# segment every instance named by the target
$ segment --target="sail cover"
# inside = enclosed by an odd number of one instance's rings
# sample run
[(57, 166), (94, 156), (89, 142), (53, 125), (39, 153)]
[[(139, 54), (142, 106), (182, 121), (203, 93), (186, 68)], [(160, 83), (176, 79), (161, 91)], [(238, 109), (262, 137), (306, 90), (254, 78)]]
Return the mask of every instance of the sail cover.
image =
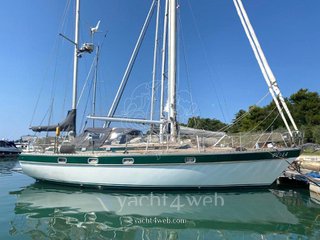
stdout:
[(104, 144), (104, 143), (109, 136), (112, 130), (112, 128), (88, 128), (82, 133), (74, 139), (73, 143), (76, 147), (77, 148), (86, 148), (91, 146), (98, 147), (99, 147)]
[(128, 128), (120, 128), (116, 127), (118, 128), (87, 128), (84, 132), (74, 139), (73, 143), (76, 147), (77, 148), (100, 147), (105, 144), (107, 145), (118, 144), (125, 144), (131, 140), (135, 138), (137, 138), (142, 137), (142, 133), (140, 130)]
[(55, 125), (45, 126), (34, 126), (30, 127), (31, 130), (35, 132), (47, 132), (56, 131), (56, 129), (59, 125), (61, 131), (65, 131), (67, 132), (71, 131), (75, 131), (76, 117), (76, 109), (73, 109), (69, 111), (68, 112), (66, 119), (60, 123)]

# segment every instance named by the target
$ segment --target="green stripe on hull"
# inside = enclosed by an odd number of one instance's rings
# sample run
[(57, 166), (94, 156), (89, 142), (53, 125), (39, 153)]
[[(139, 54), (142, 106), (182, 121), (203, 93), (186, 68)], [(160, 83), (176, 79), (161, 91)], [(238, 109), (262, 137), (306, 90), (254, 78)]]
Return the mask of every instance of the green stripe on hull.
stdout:
[(282, 159), (298, 157), (300, 154), (300, 149), (287, 149), (285, 150), (273, 151), (269, 152), (265, 151), (243, 152), (223, 153), (214, 153), (172, 154), (162, 154), (146, 155), (139, 154), (105, 155), (95, 155), (94, 153), (86, 155), (68, 154), (22, 154), (19, 156), (19, 160), (24, 161), (44, 163), (57, 163), (58, 158), (67, 158), (67, 164), (88, 164), (88, 158), (95, 158), (99, 160), (98, 164), (123, 164), (123, 158), (134, 158), (134, 165), (139, 164), (176, 164), (185, 163), (185, 159), (189, 157), (193, 157), (196, 159), (196, 163), (205, 163), (243, 161), (247, 161), (273, 159)]

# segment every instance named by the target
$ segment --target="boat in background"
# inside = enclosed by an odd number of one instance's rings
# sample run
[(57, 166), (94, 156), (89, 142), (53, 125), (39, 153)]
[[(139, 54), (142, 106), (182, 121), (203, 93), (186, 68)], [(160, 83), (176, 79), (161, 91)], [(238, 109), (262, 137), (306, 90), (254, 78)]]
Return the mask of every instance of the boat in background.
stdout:
[(16, 158), (21, 152), (15, 145), (13, 141), (0, 140), (0, 157), (3, 158)]
[(34, 151), (36, 150), (31, 148), (33, 147), (35, 142), (36, 142), (37, 138), (36, 136), (26, 135), (25, 136), (21, 136), (20, 139), (14, 141), (14, 143), (18, 149), (22, 152), (27, 152)]

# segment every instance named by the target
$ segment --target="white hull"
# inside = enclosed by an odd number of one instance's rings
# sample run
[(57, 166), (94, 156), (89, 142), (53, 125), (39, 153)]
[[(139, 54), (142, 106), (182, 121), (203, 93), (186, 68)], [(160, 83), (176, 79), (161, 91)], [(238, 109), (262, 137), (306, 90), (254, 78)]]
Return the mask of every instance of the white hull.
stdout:
[(119, 165), (114, 165), (110, 164), (106, 165), (89, 165), (73, 164), (39, 163), (24, 161), (19, 161), (24, 173), (36, 179), (62, 183), (90, 186), (121, 187), (152, 188), (179, 188), (220, 187), (263, 186), (271, 185), (282, 172), (295, 158), (289, 158), (285, 160), (275, 159), (224, 162), (210, 163), (184, 164), (171, 164)]
[[(194, 193), (190, 192), (186, 193), (138, 193), (118, 192), (114, 193), (88, 192), (69, 192), (63, 189), (61, 190), (46, 188), (39, 188), (30, 187), (21, 191), (17, 198), (17, 205), (22, 208), (25, 206), (27, 210), (35, 213), (41, 209), (60, 209), (60, 213), (69, 213), (71, 208), (73, 212), (82, 213), (103, 213), (113, 214), (114, 217), (144, 216), (145, 217), (175, 217), (178, 211), (178, 217), (194, 221), (207, 221), (219, 223), (236, 223), (240, 222), (245, 224), (268, 223), (284, 223), (297, 224), (298, 220), (276, 196), (270, 192), (241, 192), (241, 194), (236, 192)], [(270, 211), (270, 206), (272, 206), (272, 211)], [(241, 202), (241, 207), (238, 206)]]

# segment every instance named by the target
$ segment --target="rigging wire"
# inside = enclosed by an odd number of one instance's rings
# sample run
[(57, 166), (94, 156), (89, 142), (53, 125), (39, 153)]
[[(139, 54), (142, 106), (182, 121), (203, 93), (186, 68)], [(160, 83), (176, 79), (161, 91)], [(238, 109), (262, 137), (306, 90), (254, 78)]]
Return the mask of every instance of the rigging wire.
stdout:
[[(89, 71), (86, 78), (85, 83), (81, 91), (80, 95), (78, 99), (77, 106), (77, 108), (79, 104), (85, 89), (88, 83), (90, 75), (91, 75), (94, 65), (97, 61), (98, 57), (98, 55), (96, 55), (93, 60), (90, 67)], [(104, 41), (107, 35), (108, 31), (106, 31), (106, 32), (101, 43), (102, 44), (98, 44), (99, 48), (99, 51), (101, 51), (104, 43)]]
[(93, 68), (97, 58), (97, 57), (96, 55), (92, 62), (90, 68), (89, 72), (88, 73), (84, 84), (80, 94), (76, 105), (78, 109), (78, 107), (84, 93), (84, 89), (85, 90), (87, 85), (89, 81), (89, 79), (91, 75)]
[(92, 88), (93, 86), (93, 80), (90, 85), (90, 88), (89, 88), (87, 100), (85, 105), (82, 117), (80, 126), (84, 126), (83, 127), (81, 132), (83, 132), (85, 127), (86, 127), (87, 123), (87, 120), (84, 122), (86, 114), (88, 107), (90, 97)]
[(276, 120), (277, 120), (280, 115), (280, 113), (278, 113), (276, 117), (274, 119), (266, 129), (265, 131), (265, 133), (267, 129), (268, 130), (271, 126), (272, 128), (272, 126)]
[[(255, 130), (271, 116), (277, 109), (277, 107), (274, 107), (265, 118), (261, 121), (249, 131), (244, 133), (243, 135), (240, 135), (240, 140), (242, 137), (242, 139), (249, 136)], [(254, 141), (259, 141), (261, 137), (262, 136), (267, 133), (268, 129), (270, 129), (276, 120), (279, 118), (280, 114), (279, 111), (276, 116), (270, 124), (260, 133), (260, 137), (258, 138), (259, 139)], [(251, 135), (251, 136), (255, 136), (253, 135)], [(240, 141), (241, 143), (241, 140)], [(286, 145), (286, 142), (285, 143)]]
[[(69, 90), (66, 86), (64, 89), (63, 101), (61, 111), (60, 113), (63, 117), (64, 115), (68, 109), (66, 107), (68, 92), (69, 94), (70, 88)], [(69, 62), (68, 70), (69, 69), (71, 69), (71, 62)]]
[[(58, 44), (59, 37), (57, 37), (55, 41), (54, 48), (53, 48), (51, 53), (49, 59), (43, 79), (47, 79), (48, 72), (49, 70), (49, 66), (51, 65), (51, 61), (52, 63), (55, 55), (56, 58), (57, 54), (55, 53), (57, 53), (60, 47), (60, 44)], [(42, 93), (44, 89), (45, 81), (42, 81), (42, 82), (39, 93), (37, 97), (37, 98), (29, 126), (31, 127), (33, 123), (38, 107)], [(70, 5), (71, 0), (68, 0), (65, 6), (65, 8), (61, 18), (60, 29), (62, 30), (59, 32), (62, 32), (65, 27), (66, 20), (68, 11), (69, 11)], [(45, 115), (45, 118), (48, 114), (49, 108)], [(43, 123), (44, 119), (42, 119), (41, 124)], [(51, 101), (52, 103), (52, 98)]]
[[(274, 76), (267, 61), (257, 38), (249, 20), (245, 10), (242, 4), (241, 0), (233, 0), (234, 3), (242, 24), (244, 28), (246, 34), (251, 45), (263, 75), (276, 105), (277, 106), (284, 123), (291, 137), (294, 136), (293, 135), (288, 122), (282, 110), (282, 106), (286, 111), (287, 115), (289, 118), (293, 126), (296, 131), (298, 130), (289, 110), (283, 98)], [(279, 97), (280, 103), (278, 100)]]
[[(57, 78), (58, 61), (58, 57), (56, 57), (54, 67), (52, 82), (51, 91), (51, 99), (50, 114), (48, 120), (48, 125), (51, 125), (51, 123), (54, 113), (54, 109), (55, 95), (57, 87), (57, 81), (55, 81)], [(62, 42), (60, 40), (57, 48), (57, 53), (59, 53)], [(61, 25), (61, 30), (63, 30), (66, 25), (65, 22), (67, 21), (63, 21)], [(61, 115), (63, 117), (65, 113), (63, 110), (64, 110), (64, 106), (60, 109), (62, 110)], [(65, 17), (67, 16), (67, 12), (68, 11), (64, 12)], [(48, 137), (48, 131), (46, 134), (47, 134)], [(70, 0), (69, 3), (70, 5)]]
[[(232, 124), (226, 126), (218, 130), (219, 131), (226, 131), (230, 129), (232, 127), (238, 123), (244, 118), (250, 114), (250, 108), (249, 111), (246, 112), (238, 118), (236, 119), (235, 120)], [(270, 94), (269, 90), (258, 102), (253, 105), (259, 106), (262, 101), (268, 96), (270, 95)]]
[[(189, 6), (193, 22), (193, 24), (195, 27), (198, 39), (199, 39), (202, 52), (203, 56), (204, 56), (204, 60), (208, 68), (211, 81), (209, 81), (211, 85), (212, 86), (216, 97), (217, 97), (218, 105), (222, 115), (224, 122), (226, 122), (226, 118), (223, 109), (220, 98), (218, 94), (218, 92), (213, 80), (214, 76), (213, 71), (216, 73), (218, 72), (216, 71), (214, 71), (214, 66), (212, 66), (209, 64), (208, 55), (206, 51), (204, 50), (205, 48), (204, 40), (203, 39), (200, 32), (192, 6), (190, 2), (190, 0), (188, 0), (188, 6)], [(219, 76), (220, 75), (216, 74), (216, 81), (219, 83)], [(224, 97), (225, 96), (222, 96), (224, 100), (226, 106), (226, 101)], [(223, 92), (223, 90), (221, 87), (220, 91)], [(225, 109), (227, 110), (228, 108), (226, 107)], [(222, 86), (221, 85), (221, 84), (218, 85)]]
[[(160, 105), (161, 85), (161, 63), (162, 58), (161, 54), (162, 50), (162, 46), (161, 41), (163, 37), (163, 30), (160, 26), (158, 29), (158, 36), (157, 53), (157, 61), (156, 69), (159, 69), (156, 71), (158, 76), (156, 76), (155, 87), (156, 91), (155, 92), (155, 115), (159, 114), (159, 119), (161, 118), (160, 111)], [(158, 4), (161, 4), (161, 1), (159, 1)], [(159, 107), (156, 107), (157, 105), (158, 102)], [(161, 15), (161, 10), (160, 13)]]
[[(105, 33), (104, 34), (103, 39), (99, 45), (98, 43), (99, 49), (99, 55), (102, 50), (104, 45), (105, 40), (109, 31), (107, 30), (103, 32)], [(102, 101), (102, 92), (101, 88), (97, 87), (99, 97), (101, 103)], [(103, 112), (102, 108), (102, 104), (99, 105), (99, 109), (100, 111), (98, 112), (102, 113)], [(99, 70), (98, 72), (99, 68), (97, 68), (99, 78), (101, 79), (101, 75), (100, 71)], [(99, 81), (97, 81), (97, 86), (98, 86)], [(101, 82), (100, 81), (100, 86), (101, 86)], [(97, 102), (98, 104), (98, 101)]]
[[(99, 50), (96, 54), (91, 64), (90, 69), (88, 73), (84, 84), (77, 102), (77, 109), (79, 105), (85, 90), (88, 84), (89, 80), (90, 77), (94, 68), (98, 62), (99, 55), (101, 51), (105, 41), (108, 31), (106, 31), (100, 44), (98, 44), (99, 48)], [(90, 95), (93, 85), (94, 79), (94, 75), (93, 78), (91, 78), (90, 86), (88, 96), (86, 102), (84, 113), (82, 117), (81, 124), (80, 126), (82, 126), (82, 124), (84, 129), (87, 123), (87, 120), (83, 126), (83, 122), (87, 111), (88, 106), (87, 106), (89, 101)], [(97, 82), (98, 84), (98, 81)]]
[[(192, 95), (191, 84), (190, 79), (189, 66), (188, 64), (186, 50), (185, 45), (183, 28), (181, 19), (181, 15), (182, 14), (178, 14), (178, 20), (180, 28), (180, 39), (182, 51), (183, 59), (184, 63), (186, 67), (185, 71), (186, 73), (186, 80), (188, 89), (190, 96), (191, 106), (190, 104), (192, 115), (195, 115), (194, 103), (193, 98), (195, 98), (197, 103), (197, 97)], [(195, 117), (194, 119), (193, 117), (194, 121), (196, 121)], [(200, 109), (197, 110), (200, 112)], [(180, 11), (178, 12), (180, 13)], [(200, 114), (201, 116), (201, 113)]]
[(47, 117), (47, 115), (51, 114), (49, 113), (50, 111), (50, 107), (49, 107), (43, 117), (41, 121), (40, 120), (40, 125), (42, 125), (44, 121)]
[[(49, 110), (48, 125), (49, 127), (51, 124), (52, 117), (53, 115), (53, 111), (54, 99), (53, 97)], [(50, 136), (49, 135), (49, 131), (46, 132), (46, 137)]]
[[(243, 136), (245, 136), (250, 135), (248, 134), (252, 132), (259, 127), (262, 123), (266, 121), (266, 119), (278, 108), (276, 107), (274, 108), (273, 109), (273, 110), (261, 121), (249, 131), (244, 134)], [(268, 129), (271, 125), (266, 129), (265, 130), (265, 131), (268, 130)], [(277, 115), (276, 119), (278, 117)], [(272, 122), (273, 123), (275, 120)]]

